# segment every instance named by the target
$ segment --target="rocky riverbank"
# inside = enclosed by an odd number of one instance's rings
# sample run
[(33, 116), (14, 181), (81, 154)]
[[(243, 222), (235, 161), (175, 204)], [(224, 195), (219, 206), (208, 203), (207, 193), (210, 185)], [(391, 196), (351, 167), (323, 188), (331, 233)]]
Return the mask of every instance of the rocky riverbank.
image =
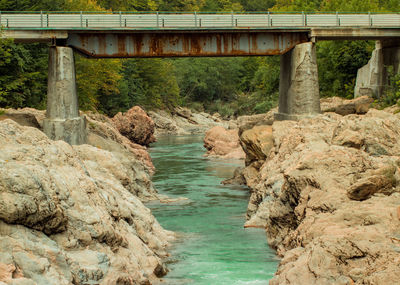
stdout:
[(165, 248), (173, 237), (172, 233), (162, 229), (151, 213), (142, 202), (160, 198), (151, 183), (151, 174), (154, 168), (146, 148), (121, 135), (115, 127), (112, 120), (102, 115), (91, 113), (86, 113), (89, 145), (72, 146), (61, 141), (50, 141), (40, 129), (45, 112), (29, 109), (21, 110), (3, 110), (0, 118), (0, 284), (150, 284), (167, 272), (162, 260), (167, 254)]
[(245, 227), (258, 227), (265, 228), (270, 246), (282, 257), (278, 270), (269, 284), (399, 284), (400, 254), (400, 115), (368, 108), (371, 99), (365, 98), (350, 101), (334, 98), (320, 102), (325, 113), (313, 118), (298, 121), (277, 121), (247, 129), (241, 132), (240, 141), (246, 154), (246, 168), (240, 173), (251, 188), (251, 194)]
[(155, 126), (155, 136), (166, 135), (178, 135), (199, 134), (203, 134), (209, 129), (215, 126), (221, 126), (227, 129), (234, 129), (238, 127), (234, 120), (225, 120), (217, 113), (212, 115), (202, 112), (194, 112), (187, 108), (177, 107), (171, 113), (163, 110), (151, 111), (147, 112), (154, 122)]

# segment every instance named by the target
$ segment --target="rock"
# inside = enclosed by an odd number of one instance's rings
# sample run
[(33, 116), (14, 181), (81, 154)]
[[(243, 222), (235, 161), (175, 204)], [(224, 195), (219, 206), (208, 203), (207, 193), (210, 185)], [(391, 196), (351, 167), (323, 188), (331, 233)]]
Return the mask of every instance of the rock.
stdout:
[(221, 184), (226, 185), (246, 185), (246, 181), (244, 176), (243, 173), (244, 167), (239, 167), (235, 169), (233, 177), (229, 179), (227, 179), (221, 182)]
[(11, 120), (0, 121), (0, 281), (9, 284), (123, 284), (149, 284), (155, 282), (164, 271), (161, 258), (167, 254), (165, 248), (173, 236), (162, 228), (140, 200), (141, 195), (145, 201), (147, 193), (152, 193), (151, 189), (143, 190), (149, 181), (149, 176), (143, 163), (127, 150), (128, 158), (121, 160), (123, 152), (115, 154), (89, 145), (72, 146), (62, 141), (53, 141), (36, 128), (21, 126)]
[(338, 114), (343, 116), (351, 114), (363, 114), (367, 113), (371, 104), (374, 100), (367, 96), (363, 96), (350, 100), (346, 100), (338, 97), (334, 97), (321, 99), (321, 108), (322, 112), (334, 112)]
[(151, 111), (149, 113), (150, 116), (153, 120), (155, 124), (155, 135), (156, 137), (160, 135), (169, 134), (174, 134), (179, 135), (188, 134), (190, 133), (186, 131), (182, 128), (177, 126), (176, 122), (173, 120), (172, 115), (162, 110), (158, 110), (157, 112)]
[(26, 126), (34, 127), (40, 129), (41, 129), (41, 127), (36, 117), (31, 113), (29, 109), (27, 110), (21, 109), (17, 110), (9, 109), (1, 109), (0, 111), (2, 111), (5, 113), (2, 115), (0, 115), (0, 120), (9, 119), (10, 119), (16, 122), (21, 125)]
[(8, 118), (13, 120), (19, 124), (24, 126), (28, 126), (35, 127), (39, 129), (41, 129), (46, 115), (46, 111), (31, 108), (9, 109), (4, 109), (0, 108), (0, 113), (4, 114), (0, 116), (3, 120)]
[[(114, 127), (111, 119), (101, 114), (90, 112), (86, 112), (85, 114), (88, 121), (88, 144), (89, 144), (98, 148), (107, 150), (112, 152), (116, 155), (118, 155), (121, 160), (129, 160), (129, 164), (137, 165), (137, 162), (133, 162), (134, 160), (138, 160), (142, 162), (150, 174), (154, 173), (155, 169), (150, 156), (145, 147), (138, 144), (134, 143), (124, 136)], [(149, 181), (146, 186), (147, 187), (152, 183)]]
[(156, 129), (155, 136), (175, 134), (173, 135), (200, 134), (204, 134), (206, 131), (215, 126), (222, 126), (228, 129), (238, 128), (234, 121), (224, 121), (219, 118), (203, 112), (198, 113), (190, 110), (186, 108), (178, 107), (171, 113), (161, 110), (154, 111), (150, 111), (149, 114), (154, 121)]
[(174, 108), (176, 109), (174, 110), (177, 115), (190, 120), (191, 119), (192, 113), (190, 109), (181, 107), (176, 107), (178, 108)]
[[(298, 121), (275, 121), (272, 126), (273, 147), (266, 156), (249, 152), (252, 161), (243, 171), (247, 184), (252, 188), (245, 227), (265, 227), (269, 243), (282, 258), (278, 270), (269, 284), (395, 284), (398, 280), (396, 273), (400, 272), (400, 222), (398, 215), (400, 200), (399, 172), (400, 154), (400, 121), (397, 116), (386, 112), (370, 109), (366, 115), (351, 114), (346, 116), (333, 113), (329, 113)], [(252, 141), (242, 141), (246, 146), (256, 144)]]
[(254, 161), (265, 160), (269, 154), (269, 153), (274, 146), (273, 141), (272, 130), (272, 126), (256, 126), (251, 129), (243, 132), (240, 137), (240, 141), (243, 149), (246, 154), (246, 165), (248, 165)]
[(145, 111), (138, 106), (135, 106), (123, 114), (120, 112), (114, 116), (112, 120), (114, 125), (118, 131), (129, 139), (133, 142), (141, 145), (148, 146), (150, 143), (155, 142), (154, 131), (154, 123), (152, 119), (147, 115)]
[(374, 170), (366, 173), (365, 177), (357, 180), (347, 191), (347, 193), (350, 199), (361, 201), (370, 198), (373, 194), (377, 193), (381, 193), (390, 194), (392, 188), (396, 186), (398, 180), (395, 176), (397, 169), (394, 165), (388, 165), (390, 166), (385, 166), (377, 170)]
[(274, 120), (274, 115), (278, 110), (278, 108), (274, 108), (267, 112), (269, 113), (246, 116), (241, 116), (237, 118), (237, 123), (239, 127), (239, 135), (240, 135), (246, 130), (253, 128), (254, 126), (261, 125), (272, 125)]
[(204, 140), (204, 146), (207, 150), (206, 156), (216, 156), (224, 158), (232, 158), (241, 159), (245, 157), (245, 155), (239, 143), (238, 130), (227, 130), (220, 126), (216, 126), (207, 131)]

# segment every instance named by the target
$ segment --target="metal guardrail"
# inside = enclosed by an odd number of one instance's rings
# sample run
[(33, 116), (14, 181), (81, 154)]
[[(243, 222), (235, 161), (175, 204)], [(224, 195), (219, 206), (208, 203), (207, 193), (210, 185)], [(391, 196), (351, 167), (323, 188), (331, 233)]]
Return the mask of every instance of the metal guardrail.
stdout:
[(6, 29), (219, 29), (223, 28), (240, 29), (246, 28), (250, 29), (269, 28), (322, 27), (383, 27), (400, 28), (400, 13), (340, 13), (336, 12), (324, 13), (274, 13), (270, 12), (264, 13), (244, 13), (180, 12), (62, 12), (0, 12), (0, 26)]

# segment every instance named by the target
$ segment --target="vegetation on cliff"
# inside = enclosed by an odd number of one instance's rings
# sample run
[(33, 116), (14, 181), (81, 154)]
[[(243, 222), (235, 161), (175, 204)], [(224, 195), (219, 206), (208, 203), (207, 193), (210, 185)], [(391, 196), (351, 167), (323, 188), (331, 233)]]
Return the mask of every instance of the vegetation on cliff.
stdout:
[[(76, 56), (78, 90), (81, 110), (97, 110), (110, 115), (127, 110), (134, 105), (139, 105), (148, 109), (155, 108), (171, 109), (178, 105), (188, 106), (196, 109), (212, 112), (218, 111), (225, 116), (265, 112), (277, 104), (279, 81), (279, 57), (167, 59), (88, 59)], [(398, 11), (400, 4), (394, 0), (349, 1), (341, 0), (312, 0), (308, 1), (292, 0), (149, 0), (125, 0), (121, 1), (99, 0), (84, 1), (80, 0), (18, 0), (0, 0), (0, 11), (21, 10), (79, 10), (102, 11), (106, 10), (143, 11), (292, 11), (338, 11), (375, 12)], [(42, 44), (24, 45), (2, 40), (0, 44), (0, 107), (25, 107), (45, 108), (46, 101), (47, 53), (47, 46)], [(373, 42), (359, 41), (323, 42), (317, 44), (321, 96), (331, 96), (352, 97), (357, 69), (367, 63), (373, 48)], [(393, 84), (385, 104), (395, 103), (399, 85)]]

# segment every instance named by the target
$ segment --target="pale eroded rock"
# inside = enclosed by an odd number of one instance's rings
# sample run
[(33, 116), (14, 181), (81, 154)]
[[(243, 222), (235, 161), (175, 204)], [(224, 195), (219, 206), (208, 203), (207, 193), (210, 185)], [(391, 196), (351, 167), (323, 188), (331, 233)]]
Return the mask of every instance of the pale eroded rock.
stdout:
[(235, 158), (240, 159), (245, 157), (245, 154), (242, 149), (239, 143), (238, 130), (227, 130), (221, 126), (216, 126), (207, 131), (204, 140), (204, 146), (207, 150), (206, 156), (215, 156), (225, 158)]
[(145, 200), (150, 190), (143, 192), (144, 185), (149, 178), (144, 166), (131, 155), (128, 161), (120, 160), (118, 155), (89, 145), (72, 146), (62, 141), (52, 141), (43, 133), (35, 128), (21, 126), (10, 120), (0, 121), (0, 226), (0, 281), (9, 284), (150, 284), (166, 271), (161, 258), (166, 255), (165, 246), (172, 237), (171, 233), (162, 229), (149, 210), (142, 203), (138, 197), (143, 196)]
[[(400, 121), (397, 116), (381, 111), (370, 109), (366, 115), (351, 115), (343, 116), (331, 113), (299, 121), (288, 121), (274, 122), (272, 129), (273, 147), (266, 157), (249, 152), (249, 156), (260, 159), (247, 166), (244, 171), (252, 180), (248, 185), (252, 188), (246, 227), (265, 227), (269, 243), (282, 258), (276, 275), (269, 284), (396, 284), (400, 270), (400, 223), (399, 216), (400, 192), (399, 153)], [(241, 141), (247, 146), (252, 146), (258, 143), (256, 139), (250, 142)], [(254, 163), (260, 164), (255, 168)]]

